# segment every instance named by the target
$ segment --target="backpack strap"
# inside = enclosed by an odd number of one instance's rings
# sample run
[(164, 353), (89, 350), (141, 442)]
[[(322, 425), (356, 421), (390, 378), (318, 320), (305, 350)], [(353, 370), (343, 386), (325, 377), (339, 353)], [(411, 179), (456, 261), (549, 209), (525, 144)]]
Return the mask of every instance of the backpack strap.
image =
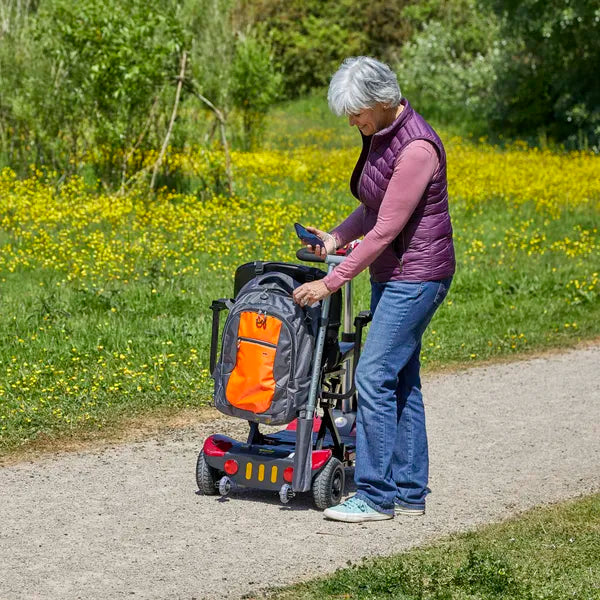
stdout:
[(255, 261), (254, 265), (255, 275), (258, 276), (263, 274), (264, 272), (264, 263), (261, 261)]

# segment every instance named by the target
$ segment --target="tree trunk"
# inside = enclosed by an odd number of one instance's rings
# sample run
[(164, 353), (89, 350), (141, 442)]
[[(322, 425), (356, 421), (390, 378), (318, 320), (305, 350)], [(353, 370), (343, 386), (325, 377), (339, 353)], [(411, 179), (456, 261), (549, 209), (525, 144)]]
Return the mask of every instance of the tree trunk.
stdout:
[(150, 190), (153, 192), (157, 174), (165, 154), (172, 131), (178, 108), (180, 97), (185, 75), (185, 69), (187, 57), (187, 53), (185, 50), (182, 56), (180, 73), (178, 79), (177, 90), (170, 122), (168, 128), (162, 147), (156, 162), (155, 163), (152, 177), (150, 185)]
[[(234, 194), (234, 183), (231, 165), (231, 159), (226, 134), (226, 120), (222, 112), (208, 99), (197, 91), (193, 90), (193, 94), (201, 101), (209, 107), (215, 114), (219, 122), (220, 134), (225, 156), (225, 166), (228, 185), (228, 192), (230, 196)], [(197, 86), (196, 82), (193, 83)]]

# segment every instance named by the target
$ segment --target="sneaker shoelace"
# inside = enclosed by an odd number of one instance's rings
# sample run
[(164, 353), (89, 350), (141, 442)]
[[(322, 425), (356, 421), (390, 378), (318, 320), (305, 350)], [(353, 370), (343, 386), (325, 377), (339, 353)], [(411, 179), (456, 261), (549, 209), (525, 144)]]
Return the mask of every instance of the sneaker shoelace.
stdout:
[(353, 497), (349, 499), (343, 504), (346, 504), (348, 508), (353, 509), (357, 509), (361, 511), (362, 512), (366, 512), (368, 507), (365, 502), (355, 497)]

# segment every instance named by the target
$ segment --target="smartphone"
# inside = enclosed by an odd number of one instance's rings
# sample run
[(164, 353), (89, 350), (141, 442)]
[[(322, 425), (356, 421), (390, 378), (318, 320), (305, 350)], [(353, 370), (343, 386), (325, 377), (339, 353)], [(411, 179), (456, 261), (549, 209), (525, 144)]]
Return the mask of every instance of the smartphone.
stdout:
[(300, 223), (295, 223), (294, 226), (297, 234), (300, 240), (306, 244), (313, 246), (319, 246), (324, 247), (324, 242), (315, 234), (310, 232), (304, 227)]

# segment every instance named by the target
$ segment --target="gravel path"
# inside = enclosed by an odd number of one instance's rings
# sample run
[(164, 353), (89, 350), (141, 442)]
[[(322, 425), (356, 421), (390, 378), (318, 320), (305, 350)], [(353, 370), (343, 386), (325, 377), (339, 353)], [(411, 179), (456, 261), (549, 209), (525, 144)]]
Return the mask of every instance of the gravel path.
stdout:
[(600, 346), (508, 364), (475, 368), (459, 373), (424, 377), (431, 456), (431, 493), (426, 516), (358, 525), (325, 521), (308, 500), (296, 499), (288, 507), (280, 504), (275, 495), (241, 490), (226, 498), (196, 496), (194, 477), (196, 455), (205, 436), (215, 432), (245, 433), (244, 422), (224, 418), (155, 440), (74, 454), (61, 455), (0, 469), (0, 599), (111, 599), (115, 598), (200, 599), (252, 597), (268, 586), (285, 584), (327, 572), (363, 557), (397, 552), (451, 532), (502, 519), (527, 508), (600, 490)]

